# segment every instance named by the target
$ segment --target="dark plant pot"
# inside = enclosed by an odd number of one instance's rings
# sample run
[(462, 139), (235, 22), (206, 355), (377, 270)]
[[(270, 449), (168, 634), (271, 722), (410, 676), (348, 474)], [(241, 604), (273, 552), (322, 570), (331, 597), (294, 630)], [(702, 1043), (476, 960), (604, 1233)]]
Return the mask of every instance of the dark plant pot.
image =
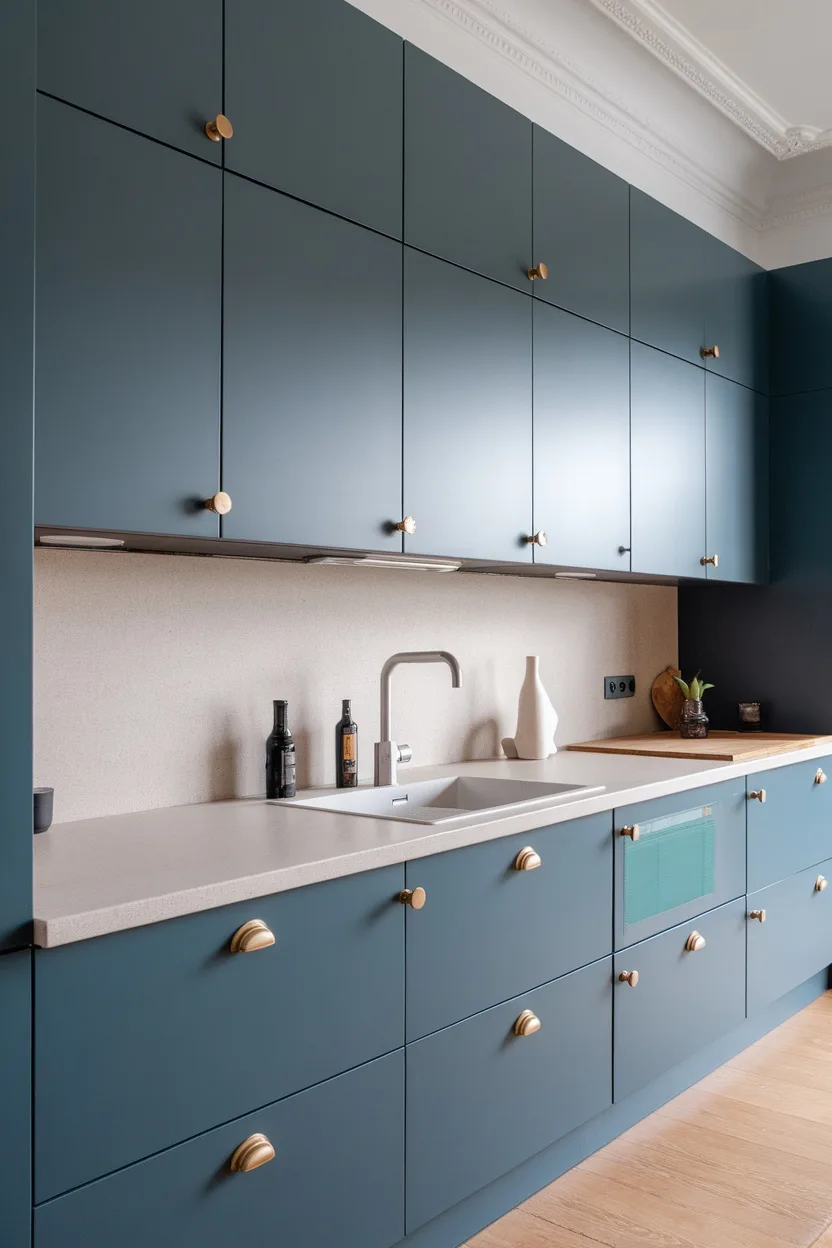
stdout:
[(702, 700), (685, 699), (682, 712), (681, 735), (682, 739), (700, 739), (707, 738), (709, 734), (709, 720), (703, 709)]

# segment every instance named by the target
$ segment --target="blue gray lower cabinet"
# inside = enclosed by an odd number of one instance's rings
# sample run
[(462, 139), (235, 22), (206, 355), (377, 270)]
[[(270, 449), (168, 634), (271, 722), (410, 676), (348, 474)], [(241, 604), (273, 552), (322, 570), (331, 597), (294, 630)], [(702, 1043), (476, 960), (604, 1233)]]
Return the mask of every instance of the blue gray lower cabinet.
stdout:
[[(406, 1064), (407, 1229), (409, 1233), (602, 1111), (611, 1104), (611, 960), (607, 958), (408, 1046)], [(541, 1029), (527, 1037), (514, 1034), (514, 1023), (526, 1008), (540, 1019)]]
[[(612, 823), (610, 812), (421, 859), (406, 865), (407, 887), (423, 886), (428, 896), (423, 909), (406, 913), (407, 1039), (412, 1041), (611, 953)], [(539, 868), (517, 871), (514, 865), (522, 848), (530, 845), (542, 860)]]
[(29, 950), (0, 955), (0, 1242), (4, 1248), (29, 1248), (31, 1225), (31, 957)]
[[(403, 885), (403, 867), (396, 866), (51, 950), (38, 950), (35, 959), (35, 1037), (36, 1199), (40, 1202), (404, 1044), (404, 908), (396, 899)], [(255, 917), (264, 920), (275, 935), (275, 945), (250, 953), (229, 953), (230, 939), (239, 927)]]
[(832, 858), (748, 896), (747, 903), (747, 1007), (749, 1015), (772, 1002), (813, 974), (832, 963), (832, 887)]
[(768, 578), (769, 548), (769, 501), (768, 399), (732, 381), (709, 373), (706, 378), (706, 546), (709, 554), (718, 556), (718, 564), (707, 566), (707, 579), (764, 584)]
[[(116, 1174), (40, 1206), (35, 1212), (35, 1248), (79, 1248), (83, 1245), (129, 1248), (221, 1248), (251, 1243), (311, 1248), (388, 1248), (402, 1237), (404, 1222), (404, 1054), (399, 1051), (221, 1127)], [(229, 1161), (238, 1145), (253, 1133), (264, 1133), (274, 1148), (276, 1158), (250, 1173), (230, 1172)], [(242, 1034), (236, 1052), (228, 1053), (228, 1064), (246, 1060), (246, 1035)], [(108, 1131), (111, 1139), (124, 1125), (114, 1114)]]
[[(828, 858), (832, 852), (832, 783), (821, 782), (822, 775), (832, 777), (832, 758), (821, 758), (750, 775), (746, 779), (748, 791), (748, 892), (753, 892)], [(762, 802), (750, 794), (765, 795)]]
[[(614, 1096), (618, 1103), (721, 1036), (741, 1024), (745, 1017), (744, 983), (745, 979), (746, 907), (744, 897), (708, 913), (614, 955)], [(706, 942), (704, 947), (695, 951), (685, 948), (691, 933), (698, 932)], [(638, 972), (635, 987), (619, 976)]]

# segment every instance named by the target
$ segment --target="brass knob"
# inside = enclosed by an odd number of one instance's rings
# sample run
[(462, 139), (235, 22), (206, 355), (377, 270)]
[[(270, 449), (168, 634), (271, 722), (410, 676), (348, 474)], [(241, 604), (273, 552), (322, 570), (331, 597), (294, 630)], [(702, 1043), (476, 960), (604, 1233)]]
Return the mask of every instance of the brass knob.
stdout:
[(710, 347), (700, 347), (700, 355), (703, 359), (712, 358), (717, 359), (720, 355), (720, 351), (718, 346), (716, 344)]
[(757, 800), (762, 804), (766, 802), (767, 798), (767, 791), (763, 788), (759, 790), (750, 791), (747, 796), (749, 800)]
[(534, 281), (538, 279), (545, 280), (548, 278), (548, 268), (546, 264), (540, 261), (534, 268), (527, 269), (527, 274), (530, 281)]
[(698, 952), (706, 947), (706, 940), (698, 931), (694, 930), (690, 934), (687, 939), (685, 945), (686, 952)]
[(542, 865), (542, 861), (540, 857), (532, 847), (528, 846), (520, 850), (515, 859), (513, 866), (516, 871), (528, 871), (536, 869)]
[(639, 979), (639, 973), (636, 969), (632, 971), (622, 971), (619, 975), (619, 982), (626, 983), (631, 987), (634, 988), (638, 985)]
[(220, 515), (226, 515), (232, 510), (232, 502), (231, 498), (227, 493), (220, 491), (210, 498), (204, 501), (204, 506), (207, 510), (212, 511)]
[(634, 842), (638, 841), (640, 836), (640, 829), (638, 824), (623, 826), (620, 831), (620, 836), (625, 837), (629, 837)]
[(541, 1029), (541, 1020), (529, 1009), (524, 1009), (516, 1020), (513, 1028), (514, 1034), (521, 1037), (525, 1037), (533, 1034), (537, 1032)]
[(826, 890), (828, 886), (828, 880), (823, 875), (819, 875), (816, 880), (815, 885), (815, 891), (822, 892)]
[(265, 922), (259, 919), (254, 919), (247, 922), (236, 931), (231, 939), (230, 948), (231, 953), (243, 953), (260, 950), (275, 945), (275, 936)]
[(410, 906), (413, 910), (419, 910), (424, 907), (426, 900), (426, 890), (420, 886), (412, 890), (408, 889), (403, 890), (398, 895), (398, 901), (402, 904)]
[(710, 565), (717, 569), (719, 563), (718, 554), (716, 554), (709, 556), (704, 556), (700, 558), (700, 562), (701, 566), (706, 566)]
[(412, 515), (408, 515), (394, 526), (394, 531), (400, 531), (412, 537), (416, 532), (416, 523), (415, 519)]
[(546, 532), (541, 530), (534, 534), (526, 537), (525, 540), (527, 544), (535, 544), (542, 547), (546, 547), (548, 540)]
[(230, 1168), (232, 1172), (247, 1173), (275, 1159), (275, 1150), (266, 1136), (260, 1133), (255, 1133), (250, 1136), (237, 1147), (230, 1160)]
[(233, 135), (233, 126), (226, 116), (221, 113), (213, 120), (206, 123), (204, 129), (208, 138), (215, 142), (222, 140), (229, 140)]
[(766, 922), (767, 913), (765, 909), (753, 909), (748, 914), (748, 918), (752, 920), (756, 920), (762, 923)]
[(821, 767), (816, 772), (814, 779), (814, 784), (822, 784), (826, 782), (828, 777)]

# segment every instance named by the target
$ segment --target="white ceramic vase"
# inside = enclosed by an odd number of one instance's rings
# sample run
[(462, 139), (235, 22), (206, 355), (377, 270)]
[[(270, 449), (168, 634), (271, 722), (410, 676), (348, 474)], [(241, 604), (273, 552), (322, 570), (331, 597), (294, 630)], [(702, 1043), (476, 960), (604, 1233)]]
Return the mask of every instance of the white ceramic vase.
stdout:
[(519, 759), (544, 759), (557, 752), (554, 737), (558, 722), (558, 716), (539, 677), (539, 656), (527, 656), (526, 661), (526, 673), (519, 697), (517, 726), (514, 743)]

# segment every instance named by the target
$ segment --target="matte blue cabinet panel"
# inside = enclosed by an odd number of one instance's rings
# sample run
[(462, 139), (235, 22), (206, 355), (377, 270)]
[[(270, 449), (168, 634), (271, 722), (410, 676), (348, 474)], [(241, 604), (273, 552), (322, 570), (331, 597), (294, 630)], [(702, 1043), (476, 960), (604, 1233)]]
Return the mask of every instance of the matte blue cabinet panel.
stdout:
[[(746, 893), (746, 797), (744, 780), (739, 779), (617, 809), (614, 813), (615, 864), (614, 947), (618, 950)], [(633, 839), (623, 830), (638, 827), (638, 838)]]
[(708, 283), (705, 334), (706, 346), (719, 346), (719, 357), (707, 357), (705, 363), (709, 371), (766, 394), (769, 390), (768, 295), (768, 273), (744, 255), (713, 236), (705, 234), (706, 270)]
[(411, 44), (405, 46), (405, 143), (404, 242), (531, 294), (528, 269), (538, 262), (532, 258), (532, 122)]
[(534, 531), (543, 530), (548, 535), (548, 545), (534, 547), (534, 563), (629, 571), (630, 525), (630, 345), (627, 338), (537, 301), (534, 308)]
[[(829, 501), (828, 468), (832, 454), (832, 389), (771, 399), (771, 582), (785, 581), (790, 593), (766, 600), (772, 607), (760, 620), (772, 637), (771, 648), (781, 658), (780, 632), (782, 628), (811, 629), (812, 642), (803, 651), (801, 671), (793, 662), (772, 673), (779, 681), (777, 705), (791, 704), (791, 731), (803, 730), (808, 712), (815, 730), (827, 731), (825, 676), (818, 680), (818, 668), (826, 662), (829, 590), (832, 573), (829, 536), (832, 529)], [(776, 610), (784, 623), (774, 618)]]
[(225, 175), (223, 431), (222, 481), (234, 504), (222, 525), (223, 537), (401, 551), (401, 536), (393, 527), (402, 517), (402, 291), (401, 244), (233, 175)]
[(631, 337), (695, 364), (703, 364), (700, 350), (705, 344), (708, 279), (706, 271), (706, 234), (700, 228), (642, 192), (630, 187)]
[[(421, 859), (406, 866), (407, 887), (424, 887), (428, 901), (421, 911), (406, 911), (407, 1039), (414, 1040), (612, 952), (610, 901), (612, 884), (611, 814), (606, 813)], [(531, 845), (543, 862), (532, 871), (515, 870), (514, 864), (521, 849)]]
[(29, 950), (0, 955), (0, 1240), (5, 1248), (29, 1248), (31, 1227), (31, 957)]
[(400, 38), (343, 0), (304, 0), (301, 4), (270, 0), (234, 0), (225, 10), (225, 109), (234, 127), (234, 137), (224, 145), (226, 167), (329, 210), (400, 239), (402, 227), (402, 168), (403, 46)]
[(204, 131), (205, 123), (223, 111), (223, 0), (145, 0), (140, 4), (127, 0), (38, 0), (38, 89), (216, 164), (222, 162), (222, 145), (210, 141)]
[[(404, 1053), (399, 1051), (230, 1123), (150, 1159), (41, 1206), (34, 1211), (36, 1248), (69, 1248), (86, 1244), (130, 1248), (221, 1248), (251, 1243), (312, 1248), (388, 1248), (402, 1237), (404, 1218)], [(231, 1173), (228, 1163), (238, 1145), (253, 1133), (265, 1134), (275, 1150), (275, 1159), (250, 1173)], [(121, 1126), (115, 1118), (111, 1130), (116, 1135)]]
[[(750, 894), (747, 899), (747, 1006), (749, 1016), (832, 963), (832, 889), (818, 890), (819, 879), (832, 880), (832, 857), (780, 882)], [(764, 923), (750, 916), (755, 911), (765, 913)]]
[(776, 396), (832, 388), (832, 359), (828, 348), (832, 331), (832, 258), (779, 269), (769, 273), (771, 320), (771, 342), (778, 344), (771, 361), (771, 393)]
[[(743, 897), (614, 955), (614, 1096), (617, 1103), (654, 1081), (659, 1076), (742, 1023), (745, 1017), (746, 906)], [(686, 941), (694, 930), (706, 939), (706, 946), (695, 953), (686, 950)], [(619, 979), (620, 974), (638, 971), (636, 988)]]
[(220, 374), (222, 173), (214, 168), (43, 96), (38, 102), (37, 285), (36, 322), (36, 524), (93, 529), (113, 529), (217, 537), (217, 517), (200, 506), (219, 486), (219, 380)]
[[(395, 900), (403, 884), (403, 868), (396, 866), (52, 950), (39, 950), (35, 958), (36, 1197), (39, 1202), (402, 1045), (404, 1038), (404, 908)], [(231, 954), (228, 947), (235, 930), (252, 918), (262, 918), (274, 932), (276, 945), (250, 954)]]
[(709, 374), (706, 379), (706, 543), (709, 555), (718, 554), (718, 566), (707, 566), (707, 579), (764, 584), (768, 576), (769, 497), (768, 399), (731, 381)]
[(631, 431), (632, 571), (690, 578), (705, 578), (705, 569), (699, 561), (706, 555), (705, 426), (705, 371), (633, 341), (631, 348)]
[[(407, 1232), (411, 1232), (610, 1106), (611, 1100), (611, 959), (607, 958), (408, 1046), (406, 1060)], [(541, 1022), (540, 1031), (525, 1037), (514, 1035), (514, 1023), (524, 1009), (531, 1009)]]
[(404, 261), (404, 512), (416, 517), (416, 535), (405, 539), (406, 552), (531, 563), (531, 547), (525, 540), (531, 531), (532, 433), (532, 299), (406, 247)]
[(548, 280), (534, 282), (534, 296), (625, 334), (629, 333), (630, 307), (629, 212), (629, 185), (617, 176), (539, 126), (533, 126), (534, 163), (534, 264), (543, 261), (549, 268)]
[(748, 803), (748, 892), (755, 891), (832, 856), (832, 784), (817, 781), (824, 775), (832, 776), (832, 757), (811, 760), (746, 776), (748, 794), (765, 792), (765, 803), (749, 797)]

